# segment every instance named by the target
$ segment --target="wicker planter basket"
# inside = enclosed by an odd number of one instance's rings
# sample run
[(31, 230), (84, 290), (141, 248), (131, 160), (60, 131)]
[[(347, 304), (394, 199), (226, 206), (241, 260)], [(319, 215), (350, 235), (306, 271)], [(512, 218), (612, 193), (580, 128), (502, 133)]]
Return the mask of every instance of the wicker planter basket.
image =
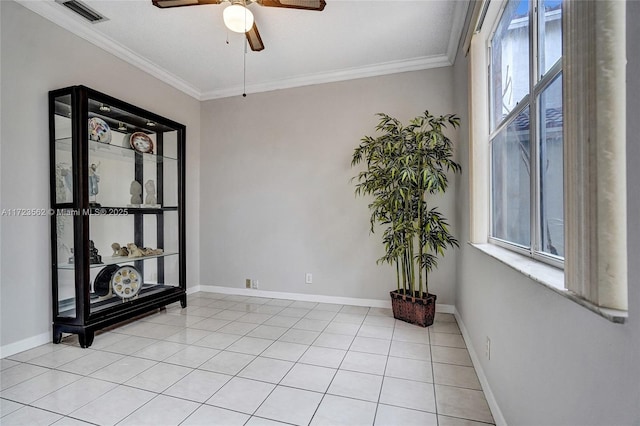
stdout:
[(395, 290), (390, 292), (392, 303), (392, 307), (394, 318), (413, 324), (425, 327), (431, 326), (434, 321), (436, 300), (437, 296), (433, 294), (429, 294), (421, 299), (418, 295), (417, 291), (413, 297), (409, 294), (405, 295), (403, 290)]

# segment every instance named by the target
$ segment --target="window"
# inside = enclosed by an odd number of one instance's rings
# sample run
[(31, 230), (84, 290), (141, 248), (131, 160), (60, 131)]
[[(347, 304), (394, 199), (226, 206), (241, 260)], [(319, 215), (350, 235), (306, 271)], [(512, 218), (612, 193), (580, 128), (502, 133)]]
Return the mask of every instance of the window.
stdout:
[(562, 266), (564, 258), (563, 149), (562, 73), (562, 2), (558, 0), (510, 0), (506, 4), (489, 43), (490, 55), (489, 77), (490, 121), (490, 141), (489, 145), (491, 166), (490, 189), (491, 203), (490, 238), (493, 242), (557, 266)]
[(465, 43), (469, 53), (470, 80), (469, 87), (470, 118), (469, 165), (470, 244), (545, 286), (614, 322), (625, 322), (628, 307), (627, 260), (626, 147), (628, 143), (626, 115), (626, 2), (608, 1), (512, 0), (482, 0), (474, 3), (473, 15)]

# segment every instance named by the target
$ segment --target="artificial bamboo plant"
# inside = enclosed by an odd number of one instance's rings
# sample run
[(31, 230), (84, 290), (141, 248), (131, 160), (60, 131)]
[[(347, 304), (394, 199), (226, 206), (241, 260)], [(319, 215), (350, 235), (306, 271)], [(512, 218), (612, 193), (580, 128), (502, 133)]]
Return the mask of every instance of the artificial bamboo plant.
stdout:
[(396, 119), (382, 113), (376, 114), (381, 118), (375, 130), (382, 133), (379, 137), (364, 136), (353, 154), (352, 167), (362, 162), (366, 162), (366, 169), (357, 175), (356, 195), (372, 195), (374, 200), (368, 205), (371, 211), (371, 233), (377, 223), (386, 226), (383, 237), (386, 253), (377, 261), (396, 265), (398, 291), (408, 295), (422, 297), (428, 295), (428, 274), (437, 264), (437, 255), (443, 256), (446, 248), (459, 245), (457, 240), (451, 235), (447, 221), (435, 207), (431, 207), (429, 195), (444, 193), (448, 185), (447, 171), (460, 172), (462, 167), (453, 160), (453, 142), (443, 133), (447, 127), (458, 128), (460, 119), (454, 114), (436, 116), (426, 111), (423, 115), (415, 118), (406, 126)]

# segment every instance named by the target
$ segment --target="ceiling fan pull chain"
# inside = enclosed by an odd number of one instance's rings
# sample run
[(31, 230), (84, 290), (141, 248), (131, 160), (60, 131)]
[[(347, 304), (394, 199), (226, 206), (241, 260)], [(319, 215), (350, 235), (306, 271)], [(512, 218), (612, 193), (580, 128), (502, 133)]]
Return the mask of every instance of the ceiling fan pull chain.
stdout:
[(247, 44), (248, 44), (246, 39), (245, 37), (244, 46), (243, 65), (243, 97), (246, 97), (246, 64), (247, 48)]

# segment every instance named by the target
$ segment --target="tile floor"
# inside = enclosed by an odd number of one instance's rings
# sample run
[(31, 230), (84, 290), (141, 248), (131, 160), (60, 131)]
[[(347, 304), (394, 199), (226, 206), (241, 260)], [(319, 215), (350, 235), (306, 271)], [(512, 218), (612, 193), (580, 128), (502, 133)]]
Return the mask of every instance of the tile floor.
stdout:
[(207, 293), (189, 295), (189, 308), (181, 309), (179, 304), (96, 335), (93, 345), (88, 349), (80, 349), (76, 336), (67, 336), (61, 345), (47, 344), (1, 360), (0, 393), (0, 424), (5, 425), (225, 425), (283, 425), (440, 425), (486, 425), (494, 422), (454, 316), (438, 313), (433, 327), (425, 329), (394, 320), (389, 309), (326, 304)]

